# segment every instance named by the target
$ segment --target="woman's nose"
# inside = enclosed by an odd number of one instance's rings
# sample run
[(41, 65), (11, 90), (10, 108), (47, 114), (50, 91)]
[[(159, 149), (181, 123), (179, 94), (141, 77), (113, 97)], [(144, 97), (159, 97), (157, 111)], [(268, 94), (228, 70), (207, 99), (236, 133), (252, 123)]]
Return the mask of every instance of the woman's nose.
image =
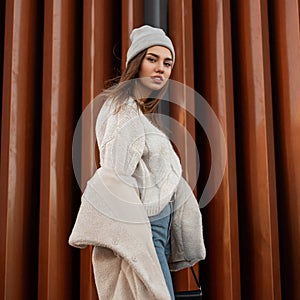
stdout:
[(156, 72), (163, 73), (164, 72), (164, 68), (163, 63), (158, 63), (156, 67)]

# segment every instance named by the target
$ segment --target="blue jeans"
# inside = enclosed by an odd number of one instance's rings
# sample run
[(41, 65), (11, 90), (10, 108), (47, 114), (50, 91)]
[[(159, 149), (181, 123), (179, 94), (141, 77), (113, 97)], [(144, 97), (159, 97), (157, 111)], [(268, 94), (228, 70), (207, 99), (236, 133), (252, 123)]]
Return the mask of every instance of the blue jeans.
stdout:
[(161, 267), (168, 289), (172, 300), (175, 300), (174, 292), (171, 275), (169, 268), (168, 261), (170, 253), (170, 229), (172, 220), (173, 208), (173, 203), (171, 200), (166, 207), (157, 215), (149, 218), (151, 226), (152, 232), (152, 237), (155, 248)]

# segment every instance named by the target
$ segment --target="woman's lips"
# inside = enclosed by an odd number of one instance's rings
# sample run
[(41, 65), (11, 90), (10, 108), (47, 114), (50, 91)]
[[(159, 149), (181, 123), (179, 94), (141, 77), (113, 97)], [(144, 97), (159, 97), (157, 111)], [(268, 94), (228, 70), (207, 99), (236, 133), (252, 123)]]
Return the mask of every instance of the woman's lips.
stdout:
[(162, 81), (164, 81), (162, 76), (151, 76), (151, 78), (154, 82), (160, 84), (164, 82)]

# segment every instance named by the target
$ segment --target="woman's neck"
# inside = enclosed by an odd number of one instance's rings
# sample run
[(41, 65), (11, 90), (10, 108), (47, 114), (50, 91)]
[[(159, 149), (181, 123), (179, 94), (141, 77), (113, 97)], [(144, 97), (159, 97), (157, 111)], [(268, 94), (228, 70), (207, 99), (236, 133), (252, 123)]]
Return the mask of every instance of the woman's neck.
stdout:
[(140, 84), (137, 82), (134, 89), (134, 96), (136, 100), (140, 103), (146, 101), (147, 97), (148, 99), (152, 91), (141, 84)]

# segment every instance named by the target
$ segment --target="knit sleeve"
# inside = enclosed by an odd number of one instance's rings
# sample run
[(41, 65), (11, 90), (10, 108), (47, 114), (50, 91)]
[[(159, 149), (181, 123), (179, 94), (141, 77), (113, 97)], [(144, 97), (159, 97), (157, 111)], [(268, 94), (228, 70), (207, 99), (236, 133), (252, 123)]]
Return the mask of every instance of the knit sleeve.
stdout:
[(118, 120), (117, 132), (114, 144), (115, 164), (115, 169), (117, 173), (131, 176), (134, 172), (142, 156), (144, 150), (145, 144), (145, 136), (144, 127), (142, 122), (141, 117), (136, 111), (132, 110), (127, 110), (127, 114), (120, 113)]
[[(113, 168), (118, 175), (123, 176), (132, 176), (143, 154), (145, 143), (145, 136), (144, 127), (141, 118), (141, 116), (137, 108), (131, 105), (127, 105), (118, 112), (113, 114), (105, 121), (105, 126), (100, 127), (98, 123), (96, 130), (98, 130), (98, 142), (100, 153), (100, 163), (102, 167)], [(104, 132), (100, 133), (99, 134), (99, 130)]]

